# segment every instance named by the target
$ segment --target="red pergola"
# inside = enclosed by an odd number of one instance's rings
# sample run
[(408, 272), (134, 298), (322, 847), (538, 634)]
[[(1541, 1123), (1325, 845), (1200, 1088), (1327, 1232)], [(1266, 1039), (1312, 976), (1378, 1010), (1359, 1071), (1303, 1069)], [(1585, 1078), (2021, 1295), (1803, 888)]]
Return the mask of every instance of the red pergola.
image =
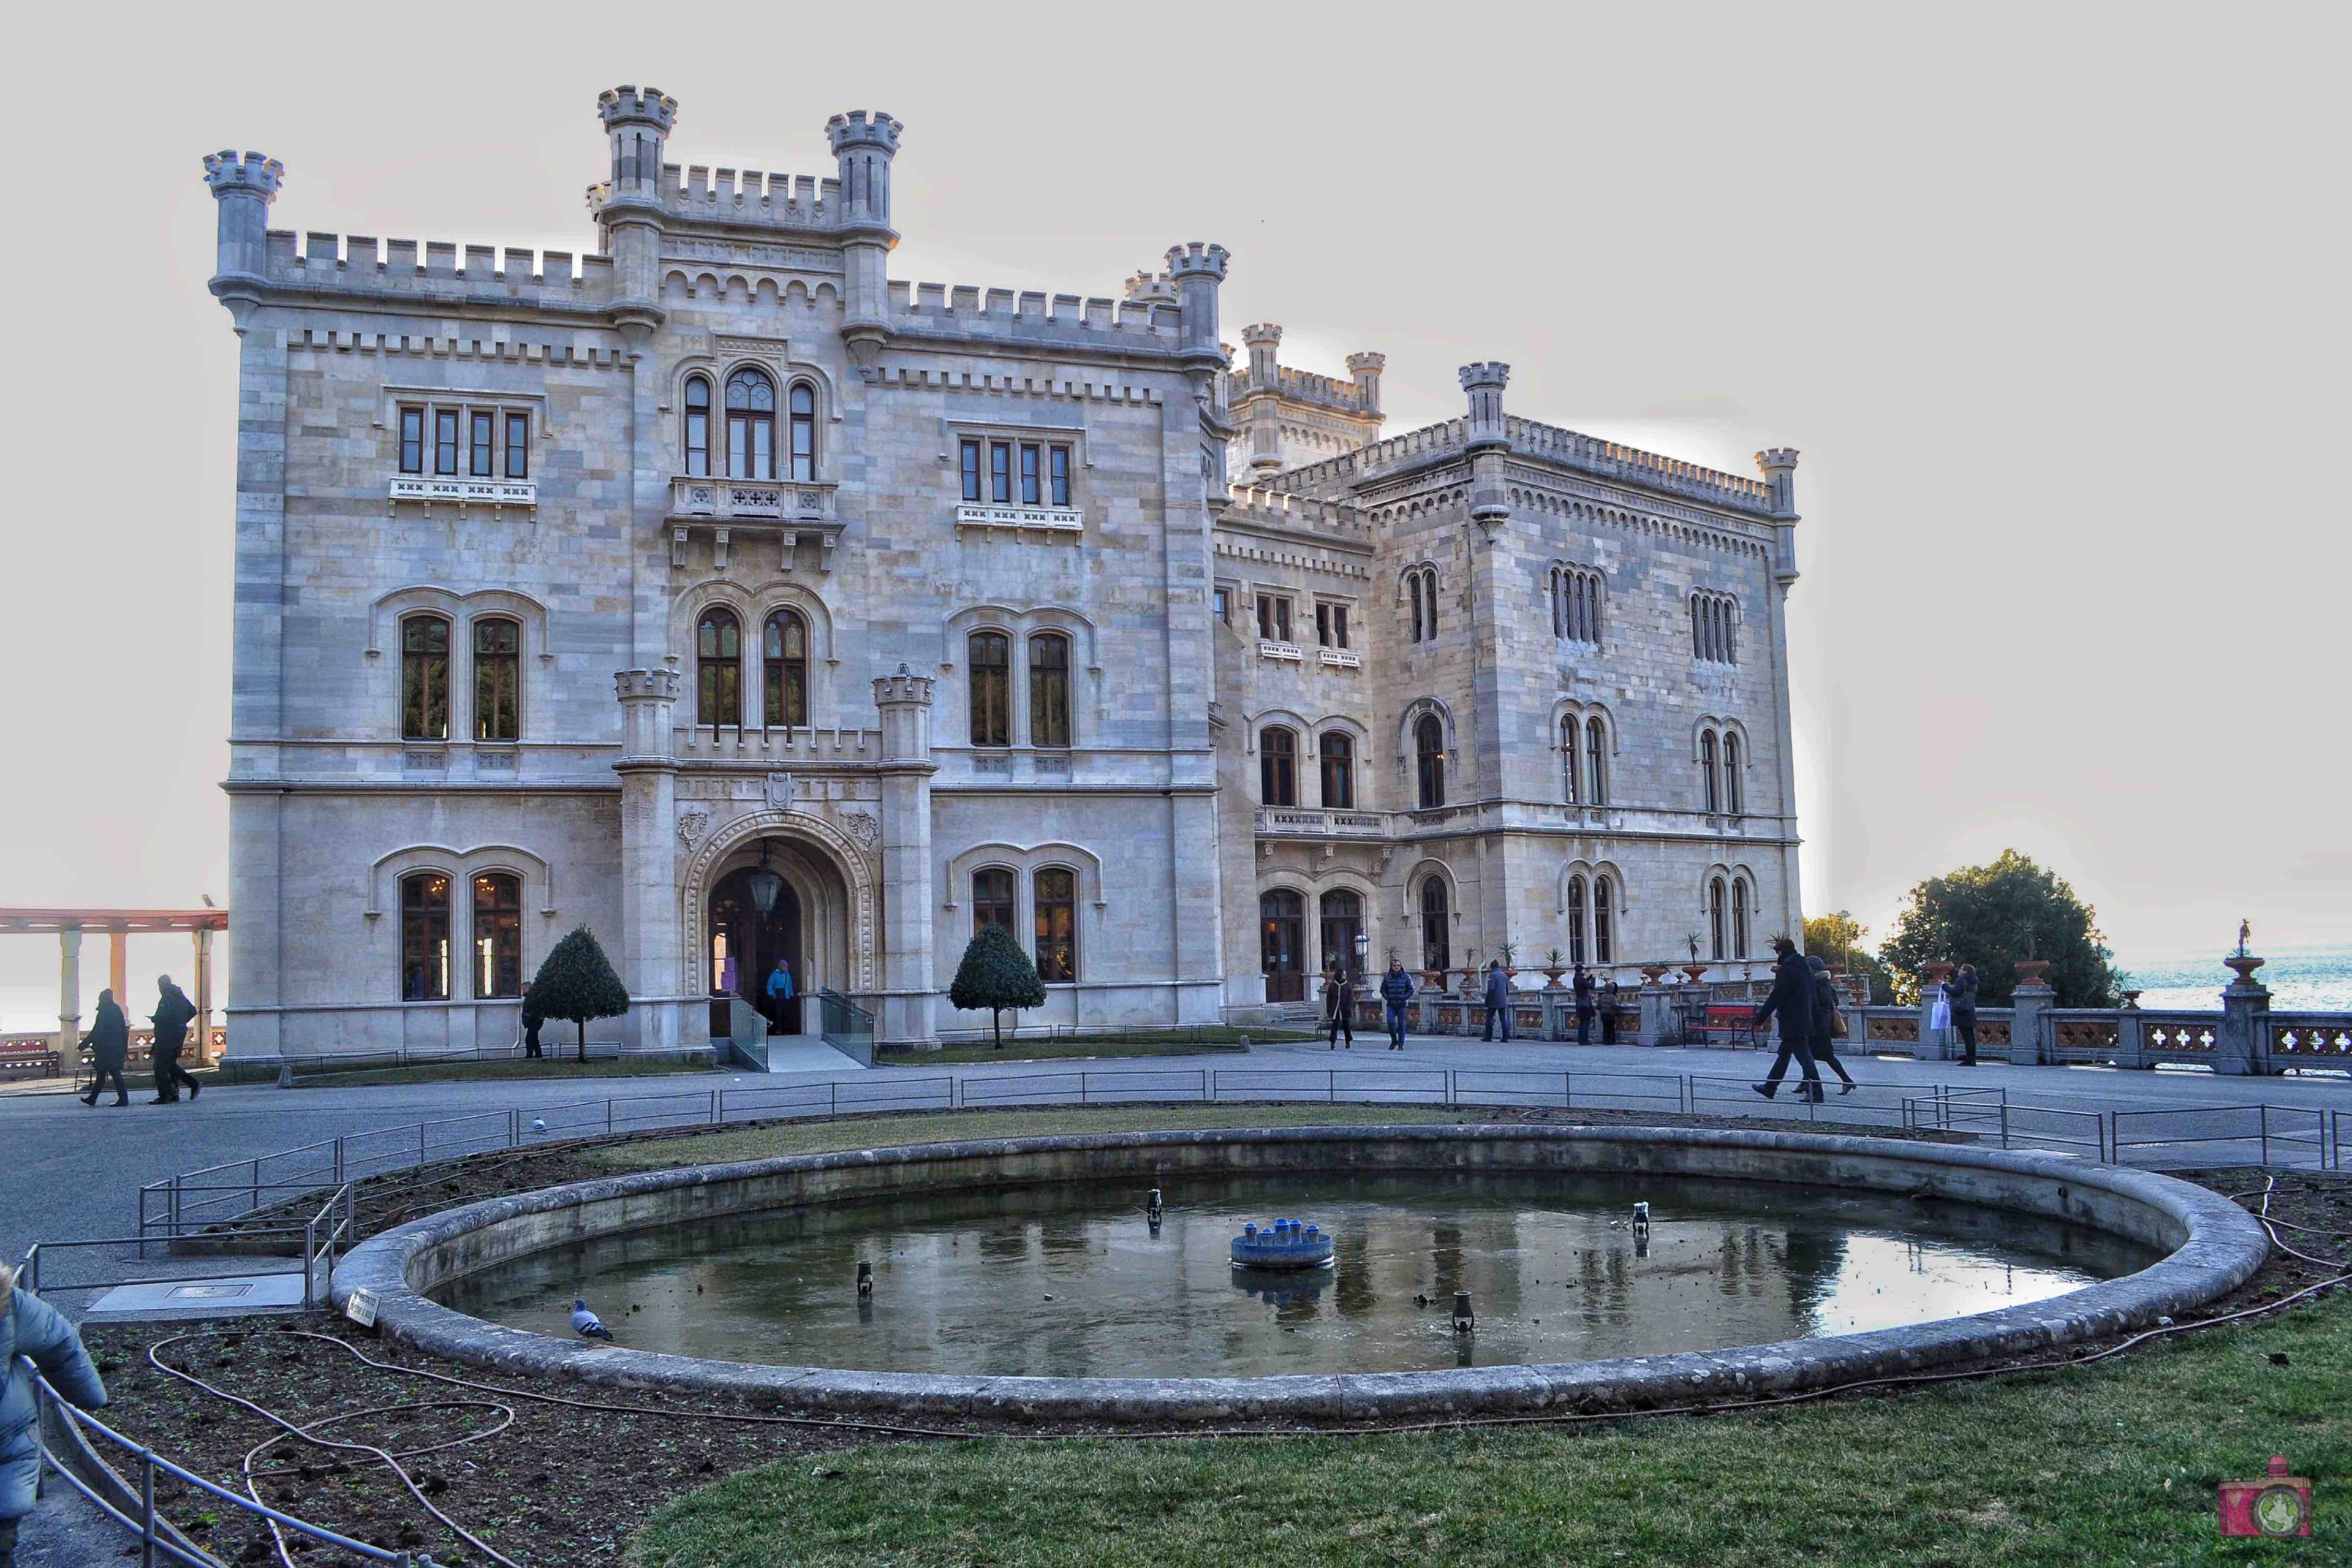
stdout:
[(0, 935), (58, 935), (60, 947), (60, 1007), (58, 1051), (60, 1075), (71, 1075), (78, 1057), (79, 1036), (79, 947), (84, 933), (102, 932), (110, 937), (110, 985), (127, 1012), (134, 1012), (127, 989), (127, 936), (135, 934), (192, 933), (194, 942), (192, 1000), (197, 1012), (193, 1030), (198, 1063), (209, 1060), (211, 1043), (213, 933), (228, 929), (228, 911), (214, 907), (187, 910), (160, 910), (0, 906)]

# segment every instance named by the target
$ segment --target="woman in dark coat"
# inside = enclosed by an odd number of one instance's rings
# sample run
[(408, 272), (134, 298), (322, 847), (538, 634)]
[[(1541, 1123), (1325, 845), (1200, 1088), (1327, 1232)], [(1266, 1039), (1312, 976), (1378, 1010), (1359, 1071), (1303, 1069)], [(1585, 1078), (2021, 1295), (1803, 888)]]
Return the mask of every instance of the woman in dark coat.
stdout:
[(1801, 1095), (1818, 1104), (1824, 1096), (1811, 1049), (1812, 991), (1811, 969), (1790, 938), (1775, 939), (1777, 958), (1775, 978), (1770, 993), (1752, 1017), (1751, 1027), (1760, 1028), (1769, 1017), (1778, 1016), (1780, 1050), (1765, 1081), (1750, 1086), (1767, 1100), (1774, 1098), (1792, 1056), (1802, 1069)]
[(129, 1104), (123, 1072), (128, 1049), (128, 1021), (110, 988), (100, 992), (93, 1028), (80, 1041), (92, 1051), (94, 1078), (89, 1092), (82, 1098), (85, 1104), (94, 1106), (108, 1080), (111, 1078), (118, 1097), (115, 1105)]
[(1841, 1094), (1851, 1093), (1856, 1085), (1835, 1054), (1832, 1030), (1839, 1013), (1836, 988), (1827, 971), (1825, 961), (1819, 956), (1808, 956), (1807, 962), (1813, 979), (1811, 1049), (1817, 1061), (1828, 1066), (1842, 1081)]
[(1577, 1025), (1577, 1044), (1589, 1046), (1591, 1024), (1597, 1010), (1596, 988), (1591, 975), (1579, 966), (1574, 973), (1571, 988), (1572, 1005)]
[(1953, 1027), (1961, 1038), (1964, 1052), (1959, 1064), (1972, 1067), (1979, 1064), (1975, 1034), (1977, 1020), (1977, 1004), (1979, 978), (1973, 964), (1963, 964), (1948, 988), (1948, 999)]

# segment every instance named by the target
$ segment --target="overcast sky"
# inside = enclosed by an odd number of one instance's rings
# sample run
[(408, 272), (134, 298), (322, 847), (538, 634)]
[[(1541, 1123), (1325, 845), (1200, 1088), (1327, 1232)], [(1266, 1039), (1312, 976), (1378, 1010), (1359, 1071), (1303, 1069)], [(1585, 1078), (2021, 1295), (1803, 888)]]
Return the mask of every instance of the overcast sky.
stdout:
[[(0, 253), (12, 308), (12, 564), (0, 588), (16, 754), (0, 784), (0, 904), (186, 905), (224, 897), (235, 338), (209, 296), (215, 218), (197, 161), (208, 149), (260, 148), (288, 166), (274, 227), (589, 251), (582, 190), (606, 164), (594, 96), (620, 81), (660, 87), (681, 103), (673, 161), (829, 175), (824, 119), (861, 106), (903, 119), (892, 277), (1103, 295), (1180, 239), (1217, 240), (1234, 255), (1223, 319), (1283, 323), (1285, 362), (1341, 375), (1347, 350), (1383, 350), (1391, 432), (1459, 413), (1458, 363), (1509, 361), (1511, 411), (1748, 475), (1766, 444), (1800, 448), (1801, 563), (1791, 630), (1806, 905), (1885, 926), (1916, 880), (2017, 846), (2070, 876), (2126, 960), (2220, 948), (2247, 915), (2262, 946), (2352, 940), (2344, 680), (2352, 550), (2347, 540), (2343, 7), (1255, 7), (1246, 8), (814, 7), (710, 16), (577, 5), (529, 14), (350, 11), (45, 9), (18, 27), (16, 241)], [(54, 945), (0, 940), (0, 1009), (16, 1026), (55, 1016)], [(134, 948), (137, 971), (186, 964), (177, 938)], [(103, 943), (86, 948), (87, 996), (103, 983)]]

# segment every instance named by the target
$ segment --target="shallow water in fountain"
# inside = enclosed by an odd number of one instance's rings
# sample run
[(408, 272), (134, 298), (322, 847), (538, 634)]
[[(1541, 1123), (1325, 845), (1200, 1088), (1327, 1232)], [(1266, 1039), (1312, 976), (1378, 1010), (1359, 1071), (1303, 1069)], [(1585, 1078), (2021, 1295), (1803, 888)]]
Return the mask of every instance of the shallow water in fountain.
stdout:
[[(1144, 1216), (1145, 1189), (1030, 1187), (829, 1205), (609, 1237), (516, 1259), (436, 1291), (445, 1304), (493, 1322), (562, 1335), (573, 1295), (584, 1294), (625, 1346), (740, 1361), (941, 1374), (1111, 1376), (1244, 1375), (1422, 1370), (1659, 1354), (1887, 1328), (2026, 1303), (2148, 1266), (2158, 1252), (2102, 1232), (1969, 1206), (1786, 1185), (1670, 1178), (1435, 1172), (1390, 1176), (1252, 1176), (1168, 1188), (1166, 1219), (1155, 1232)], [(1334, 1265), (1289, 1274), (1233, 1269), (1227, 1246), (1245, 1220), (1315, 1221), (1336, 1237)], [(1452, 1295), (1470, 1291), (1477, 1326), (1466, 1336), (1451, 1328)], [(1637, 1239), (1629, 1218), (1634, 1200), (1651, 1204), (1651, 1234)], [(858, 1261), (874, 1264), (875, 1293), (855, 1294)]]

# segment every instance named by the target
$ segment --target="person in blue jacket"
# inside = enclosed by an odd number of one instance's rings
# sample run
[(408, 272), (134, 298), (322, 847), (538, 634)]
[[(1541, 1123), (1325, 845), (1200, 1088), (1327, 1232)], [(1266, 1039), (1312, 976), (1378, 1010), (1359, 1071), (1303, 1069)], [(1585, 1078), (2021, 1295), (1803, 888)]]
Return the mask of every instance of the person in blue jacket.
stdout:
[(1392, 958), (1391, 966), (1380, 984), (1380, 993), (1386, 1004), (1386, 1019), (1391, 1039), (1390, 1050), (1403, 1050), (1406, 1027), (1406, 1009), (1416, 988), (1399, 958)]
[(0, 1263), (0, 1298), (5, 1298), (5, 1312), (0, 1312), (0, 1568), (15, 1568), (19, 1521), (33, 1511), (39, 1471), (37, 1396), (25, 1363), (28, 1359), (61, 1395), (80, 1409), (97, 1409), (107, 1404), (106, 1389), (74, 1329), (51, 1306), (16, 1288), (16, 1270)]
[(794, 981), (787, 960), (779, 956), (766, 981), (764, 989), (768, 1014), (774, 1027), (781, 1032), (786, 1029), (790, 1005), (795, 994)]

